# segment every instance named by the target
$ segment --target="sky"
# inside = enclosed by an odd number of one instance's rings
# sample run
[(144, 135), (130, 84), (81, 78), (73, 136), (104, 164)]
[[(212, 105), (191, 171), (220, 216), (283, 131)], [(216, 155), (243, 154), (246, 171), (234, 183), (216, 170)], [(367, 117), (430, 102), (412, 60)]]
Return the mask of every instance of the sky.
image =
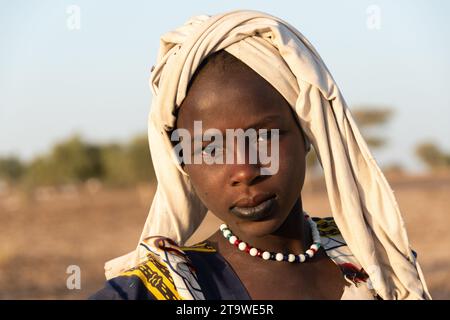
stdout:
[(350, 108), (364, 106), (391, 107), (395, 111), (390, 122), (377, 131), (389, 141), (385, 148), (372, 151), (380, 165), (399, 163), (409, 171), (420, 171), (424, 168), (414, 154), (414, 148), (419, 142), (432, 141), (450, 153), (450, 82), (446, 77), (450, 70), (450, 1), (367, 1), (363, 0), (323, 1), (249, 1), (210, 1), (202, 0), (180, 1), (97, 1), (0, 0), (0, 157), (15, 155), (27, 160), (48, 151), (53, 144), (77, 132), (89, 141), (100, 143), (116, 141), (125, 142), (137, 134), (146, 133), (151, 94), (148, 83), (151, 68), (155, 61), (161, 35), (181, 25), (192, 16), (200, 14), (214, 14), (237, 9), (249, 9), (263, 11), (286, 20), (306, 36), (319, 52), (339, 86)]

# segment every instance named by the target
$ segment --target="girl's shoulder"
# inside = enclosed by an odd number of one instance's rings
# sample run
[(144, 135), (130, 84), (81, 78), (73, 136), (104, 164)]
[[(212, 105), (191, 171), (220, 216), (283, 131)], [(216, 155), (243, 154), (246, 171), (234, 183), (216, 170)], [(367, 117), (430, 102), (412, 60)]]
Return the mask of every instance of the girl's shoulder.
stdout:
[(323, 248), (329, 257), (331, 259), (340, 267), (346, 279), (354, 284), (365, 282), (369, 279), (368, 275), (359, 263), (348, 247), (338, 227), (335, 222), (333, 217), (313, 217), (312, 219), (316, 222), (321, 238)]
[(205, 243), (201, 243), (191, 246), (179, 247), (171, 239), (163, 237), (152, 237), (141, 242), (139, 248), (139, 264), (132, 268), (121, 273), (117, 276), (106, 281), (105, 286), (99, 291), (89, 297), (89, 299), (96, 300), (172, 300), (195, 299), (202, 299), (203, 295), (201, 289), (196, 280), (195, 269), (188, 258), (187, 253), (197, 252), (200, 253), (213, 253), (217, 251)]
[(379, 298), (374, 289), (367, 273), (353, 254), (347, 244), (338, 227), (335, 222), (333, 217), (313, 217), (312, 219), (316, 222), (321, 238), (323, 248), (328, 256), (341, 270), (345, 279), (349, 283), (343, 298), (356, 299), (379, 299)]

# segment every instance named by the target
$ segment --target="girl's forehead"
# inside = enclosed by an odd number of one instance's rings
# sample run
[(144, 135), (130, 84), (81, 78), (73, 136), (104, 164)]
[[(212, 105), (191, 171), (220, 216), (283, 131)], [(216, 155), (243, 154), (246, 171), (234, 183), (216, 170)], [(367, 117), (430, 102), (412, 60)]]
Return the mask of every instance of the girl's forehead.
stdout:
[(205, 128), (217, 128), (221, 129), (230, 128), (254, 128), (265, 125), (272, 125), (275, 123), (281, 123), (289, 121), (288, 117), (292, 117), (288, 110), (290, 107), (282, 101), (274, 101), (260, 96), (242, 95), (237, 96), (227, 95), (223, 97), (212, 97), (204, 104), (195, 106), (191, 105), (182, 107), (178, 117), (178, 126), (189, 128), (193, 126), (194, 121), (201, 121)]
[(228, 123), (232, 125), (244, 126), (248, 124), (270, 116), (277, 116), (281, 118), (291, 116), (289, 112), (289, 105), (282, 95), (271, 85), (254, 71), (242, 70), (234, 70), (237, 72), (231, 72), (222, 74), (212, 73), (206, 74), (193, 83), (187, 94), (185, 99), (180, 107), (177, 121), (179, 126), (189, 126), (188, 122), (192, 124), (193, 121), (202, 121), (211, 124), (218, 124)]

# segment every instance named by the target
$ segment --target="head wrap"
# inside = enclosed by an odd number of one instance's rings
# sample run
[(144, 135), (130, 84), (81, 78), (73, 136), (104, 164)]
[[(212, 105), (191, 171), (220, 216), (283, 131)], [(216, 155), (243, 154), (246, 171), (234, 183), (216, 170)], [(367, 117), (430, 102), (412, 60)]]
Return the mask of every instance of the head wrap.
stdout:
[[(374, 288), (383, 299), (431, 299), (420, 267), (410, 247), (405, 226), (392, 190), (368, 148), (334, 80), (317, 52), (304, 36), (292, 26), (280, 19), (261, 12), (240, 10), (212, 16), (203, 15), (192, 18), (181, 27), (162, 36), (157, 62), (152, 72), (150, 83), (153, 95), (148, 127), (149, 143), (158, 183), (156, 192), (140, 240), (156, 235), (168, 237), (183, 245), (200, 225), (208, 210), (197, 197), (188, 177), (176, 160), (168, 132), (173, 129), (176, 121), (175, 111), (181, 104), (186, 95), (189, 82), (200, 63), (209, 55), (223, 49), (249, 66), (281, 93), (293, 109), (308, 140), (313, 146), (323, 169), (329, 199), (334, 219), (350, 249), (368, 274)], [(111, 278), (120, 272), (137, 264), (139, 259), (137, 250), (108, 262), (105, 266), (107, 278)]]

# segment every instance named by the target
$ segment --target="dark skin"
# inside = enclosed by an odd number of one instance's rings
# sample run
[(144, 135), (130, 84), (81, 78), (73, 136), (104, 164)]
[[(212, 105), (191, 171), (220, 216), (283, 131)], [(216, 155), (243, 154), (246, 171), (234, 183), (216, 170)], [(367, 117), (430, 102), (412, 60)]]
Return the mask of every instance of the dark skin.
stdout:
[[(194, 136), (194, 121), (202, 120), (203, 132), (209, 128), (216, 128), (225, 133), (225, 129), (279, 129), (279, 171), (273, 175), (261, 175), (261, 164), (250, 164), (248, 160), (243, 164), (185, 164), (184, 168), (197, 194), (206, 207), (220, 219), (226, 223), (238, 238), (255, 247), (274, 252), (294, 253), (298, 254), (306, 251), (312, 243), (311, 233), (308, 225), (304, 218), (300, 191), (304, 182), (306, 153), (302, 133), (289, 105), (282, 95), (264, 79), (248, 67), (232, 66), (225, 71), (214, 68), (206, 68), (198, 74), (180, 108), (176, 124), (177, 128), (185, 128)], [(306, 263), (301, 264), (263, 260), (238, 250), (225, 239), (219, 230), (207, 240), (230, 264), (246, 288), (252, 299), (340, 299), (346, 283), (338, 266), (320, 249), (313, 259)], [(230, 210), (230, 206), (241, 198), (248, 198), (261, 193), (276, 194), (276, 202), (269, 217), (256, 221), (245, 220), (233, 214)]]

